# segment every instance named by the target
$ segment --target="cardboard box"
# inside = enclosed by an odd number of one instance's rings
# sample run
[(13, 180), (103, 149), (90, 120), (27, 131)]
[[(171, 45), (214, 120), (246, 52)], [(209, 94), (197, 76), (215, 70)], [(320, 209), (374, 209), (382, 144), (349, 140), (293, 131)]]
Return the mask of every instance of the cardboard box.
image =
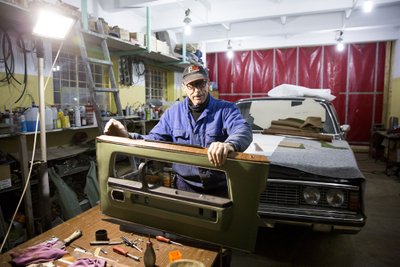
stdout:
[(168, 55), (169, 55), (169, 48), (168, 44), (164, 41), (157, 40), (157, 51), (163, 54)]
[(146, 45), (145, 44), (145, 34), (140, 32), (130, 32), (129, 37), (130, 35), (130, 40), (132, 43), (136, 43), (142, 46)]
[(130, 35), (128, 30), (121, 28), (119, 28), (119, 31), (120, 39), (127, 41), (130, 41)]
[[(156, 53), (157, 49), (157, 40), (155, 36), (151, 36), (150, 39), (151, 51), (155, 51)], [(147, 48), (146, 38), (146, 34), (145, 37), (145, 45)]]
[(10, 165), (6, 164), (1, 164), (0, 167), (0, 189), (4, 189), (12, 186), (11, 179), (11, 174)]

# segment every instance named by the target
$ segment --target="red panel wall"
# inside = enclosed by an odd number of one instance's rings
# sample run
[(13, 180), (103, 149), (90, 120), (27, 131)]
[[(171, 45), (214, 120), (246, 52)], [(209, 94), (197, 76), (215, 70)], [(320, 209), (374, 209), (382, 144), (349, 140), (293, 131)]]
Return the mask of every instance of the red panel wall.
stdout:
[(274, 50), (270, 49), (271, 50), (257, 50), (253, 51), (253, 64), (254, 70), (253, 77), (253, 81), (252, 94), (265, 94), (273, 88), (273, 78), (274, 62), (273, 58)]
[(252, 97), (265, 96), (270, 89), (283, 83), (297, 84), (311, 88), (329, 88), (336, 97), (333, 103), (337, 111), (341, 124), (350, 124), (351, 128), (347, 139), (352, 143), (368, 143), (371, 129), (374, 123), (382, 123), (386, 43), (354, 44), (347, 44), (344, 51), (338, 52), (334, 46), (309, 47), (261, 50), (240, 52), (236, 52), (233, 61), (227, 59), (224, 53), (219, 53), (207, 58), (210, 69), (217, 67), (218, 71), (211, 75), (217, 75), (220, 98), (233, 101), (246, 97)]
[(370, 92), (374, 91), (375, 66), (376, 50), (376, 43), (369, 44), (349, 44), (350, 48), (349, 63), (349, 88), (348, 88), (350, 92)]
[(251, 87), (252, 73), (251, 51), (243, 52), (236, 51), (234, 54), (233, 65), (233, 91), (236, 94), (246, 93), (248, 94)]
[(322, 72), (322, 47), (304, 47), (299, 49), (298, 53), (299, 58), (298, 79), (298, 85), (304, 86), (310, 88), (322, 88), (321, 76)]
[(207, 67), (209, 71), (209, 75), (210, 81), (215, 82), (217, 81), (217, 70), (218, 72), (217, 63), (217, 58), (216, 60), (217, 55), (214, 53), (212, 54), (207, 54), (206, 57), (206, 61)]
[(345, 50), (340, 53), (336, 52), (336, 46), (324, 46), (324, 55), (323, 88), (327, 88), (331, 89), (331, 93), (336, 96), (341, 92), (346, 92), (347, 63), (347, 47), (349, 46), (345, 45)]
[(231, 91), (232, 77), (232, 60), (231, 60), (227, 58), (225, 53), (218, 53), (217, 55), (218, 77), (218, 89), (220, 94), (227, 93), (232, 93)]
[(348, 118), (348, 123), (351, 127), (350, 131), (349, 131), (347, 136), (348, 140), (354, 141), (356, 143), (367, 141), (370, 139), (372, 124), (371, 116), (373, 103), (373, 95), (357, 94), (349, 95), (348, 110), (349, 111)]
[(286, 83), (287, 84), (296, 84), (296, 56), (297, 48), (287, 48), (285, 49), (276, 49), (275, 75), (275, 86)]

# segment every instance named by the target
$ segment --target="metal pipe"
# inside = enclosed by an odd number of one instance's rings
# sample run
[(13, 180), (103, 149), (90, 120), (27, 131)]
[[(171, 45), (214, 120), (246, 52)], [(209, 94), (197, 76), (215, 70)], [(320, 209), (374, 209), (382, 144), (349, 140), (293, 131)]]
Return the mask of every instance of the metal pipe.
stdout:
[(150, 6), (146, 6), (146, 36), (147, 52), (150, 53), (151, 51), (151, 17), (151, 8)]

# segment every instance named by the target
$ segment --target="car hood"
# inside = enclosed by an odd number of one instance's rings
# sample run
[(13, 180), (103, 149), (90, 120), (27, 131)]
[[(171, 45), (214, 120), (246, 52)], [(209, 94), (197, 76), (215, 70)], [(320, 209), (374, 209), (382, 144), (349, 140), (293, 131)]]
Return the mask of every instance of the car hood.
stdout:
[(332, 140), (332, 142), (324, 142), (316, 140), (302, 138), (271, 135), (258, 133), (254, 133), (252, 143), (244, 153), (260, 154), (268, 156), (272, 165), (296, 169), (305, 172), (317, 175), (338, 178), (350, 179), (365, 178), (358, 167), (352, 150), (347, 142), (343, 140)]

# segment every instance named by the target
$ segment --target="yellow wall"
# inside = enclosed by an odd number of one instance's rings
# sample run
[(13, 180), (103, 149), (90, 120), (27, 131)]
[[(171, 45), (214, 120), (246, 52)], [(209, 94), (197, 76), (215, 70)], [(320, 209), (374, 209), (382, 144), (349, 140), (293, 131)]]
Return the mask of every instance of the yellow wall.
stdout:
[(389, 103), (390, 101), (389, 110), (389, 114), (388, 118), (392, 117), (396, 117), (400, 118), (400, 107), (399, 103), (400, 97), (400, 77), (399, 77), (392, 80), (390, 86), (390, 92)]
[[(0, 88), (1, 95), (0, 100), (0, 110), (3, 111), (5, 106), (8, 110), (11, 106), (13, 109), (19, 107), (26, 107), (31, 106), (32, 102), (30, 95), (33, 97), (34, 102), (38, 105), (39, 103), (38, 78), (34, 75), (29, 75), (28, 78), (27, 88), (23, 98), (17, 103), (13, 103), (19, 98), (23, 89), (23, 85), (18, 85), (14, 80), (11, 85), (3, 84)], [(46, 105), (50, 105), (54, 104), (53, 89), (53, 82), (50, 77), (45, 93), (45, 101)], [(22, 83), (23, 79), (23, 74), (15, 74), (16, 79)], [(0, 77), (4, 77), (6, 73), (0, 73)], [(47, 78), (45, 77), (45, 83)]]

